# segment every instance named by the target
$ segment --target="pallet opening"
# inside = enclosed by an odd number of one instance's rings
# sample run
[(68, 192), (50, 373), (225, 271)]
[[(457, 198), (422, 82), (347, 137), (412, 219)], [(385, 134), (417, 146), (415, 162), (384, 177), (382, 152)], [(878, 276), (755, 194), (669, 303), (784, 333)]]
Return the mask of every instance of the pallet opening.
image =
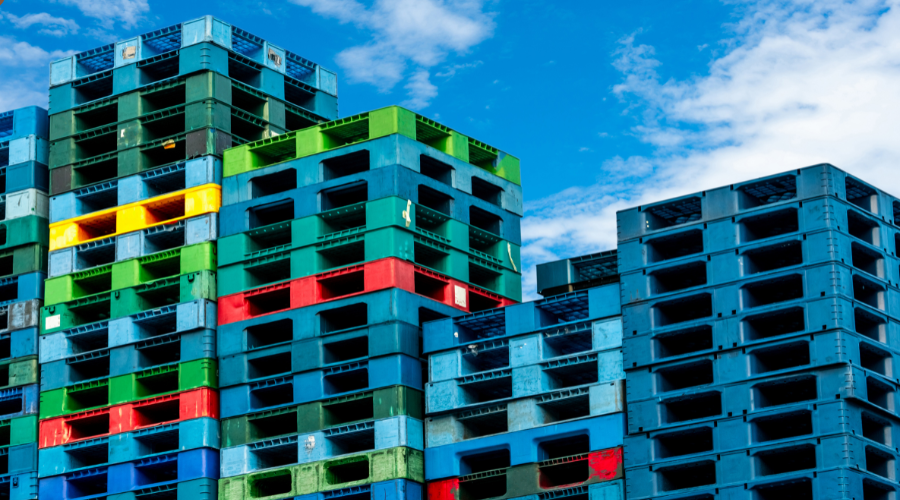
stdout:
[(889, 352), (878, 348), (870, 344), (861, 341), (859, 345), (860, 351), (860, 365), (864, 368), (884, 376), (891, 378), (893, 371), (892, 367), (893, 355)]
[(666, 326), (700, 319), (712, 316), (713, 312), (711, 294), (705, 293), (657, 304), (653, 309), (653, 318), (657, 326)]
[(697, 361), (675, 366), (665, 368), (657, 370), (656, 375), (660, 392), (665, 392), (678, 390), (710, 384), (714, 383), (713, 370), (713, 362), (709, 359), (703, 359)]
[(464, 401), (468, 402), (469, 404), (492, 401), (509, 398), (513, 395), (511, 376), (500, 376), (498, 377), (464, 384), (459, 386), (464, 394)]
[(261, 448), (250, 451), (257, 459), (257, 465), (259, 469), (284, 466), (298, 463), (299, 459), (299, 450), (298, 443), (291, 442), (283, 445)]
[(869, 312), (863, 309), (856, 308), (854, 311), (854, 327), (856, 332), (868, 338), (881, 343), (886, 343), (886, 331), (887, 327), (885, 319)]
[(507, 477), (504, 471), (497, 474), (487, 475), (477, 475), (472, 478), (460, 478), (458, 485), (460, 500), (483, 500), (491, 498), (505, 496), (507, 491)]
[(145, 258), (140, 259), (139, 282), (144, 283), (170, 277), (181, 275), (181, 254), (174, 254), (163, 259)]
[(146, 464), (136, 465), (134, 469), (135, 473), (134, 480), (136, 485), (140, 486), (156, 484), (161, 482), (176, 481), (178, 478), (177, 455), (170, 455), (159, 461)]
[[(289, 287), (286, 287), (250, 296), (245, 299), (248, 305), (250, 316), (254, 317), (283, 310), (289, 309), (291, 303)], [(258, 326), (253, 328), (258, 330)]]
[[(896, 490), (889, 486), (873, 481), (866, 479), (862, 480), (863, 492), (863, 496), (862, 500), (896, 500)], [(802, 498), (802, 500), (812, 500), (811, 491), (808, 496)], [(795, 499), (801, 498), (795, 495), (790, 498)]]
[(468, 304), (470, 313), (500, 307), (501, 301), (495, 298), (477, 293), (475, 291), (469, 290), (468, 295)]
[(67, 477), (65, 483), (67, 492), (69, 493), (69, 498), (77, 498), (86, 496), (106, 494), (108, 479), (106, 470), (101, 470), (94, 473), (89, 473), (82, 476), (74, 475)]
[(291, 268), (289, 255), (285, 254), (274, 260), (259, 264), (245, 267), (246, 279), (246, 287), (253, 288), (284, 281), (291, 279)]
[(579, 395), (579, 396), (560, 398), (562, 399), (550, 399), (546, 401), (536, 403), (540, 413), (541, 422), (552, 423), (586, 417), (590, 416), (590, 399), (588, 394)]
[(179, 381), (178, 370), (174, 370), (161, 373), (155, 374), (137, 379), (136, 384), (136, 394), (141, 397), (145, 397), (173, 392), (177, 392), (179, 388)]
[(656, 263), (696, 254), (702, 253), (704, 247), (702, 231), (694, 229), (667, 236), (658, 237), (648, 241), (646, 244), (647, 248), (647, 255), (649, 263)]
[(452, 187), (453, 185), (453, 177), (454, 169), (449, 165), (424, 154), (420, 156), (420, 173), (439, 182)]
[(801, 275), (788, 275), (747, 285), (742, 288), (742, 303), (749, 308), (759, 307), (763, 306), (802, 298), (804, 294), (803, 285), (803, 279)]
[(251, 431), (252, 440), (259, 440), (298, 433), (298, 429), (297, 414), (295, 410), (290, 412), (257, 418), (249, 419), (248, 425)]
[(362, 367), (353, 369), (349, 371), (343, 371), (326, 375), (323, 378), (325, 393), (330, 395), (350, 392), (367, 389), (369, 385), (369, 374), (368, 367)]
[(586, 454), (591, 451), (590, 440), (587, 434), (579, 435), (545, 441), (539, 443), (539, 460), (541, 461), (568, 457), (576, 455)]
[(714, 451), (713, 428), (705, 426), (703, 427), (693, 428), (682, 431), (659, 435), (654, 441), (655, 454), (662, 458), (669, 458)]
[(289, 342), (293, 340), (293, 323), (291, 319), (283, 319), (277, 321), (251, 326), (246, 329), (247, 344), (249, 350), (257, 349), (285, 342)]
[(463, 439), (471, 439), (495, 434), (508, 432), (508, 415), (506, 407), (493, 411), (485, 412), (470, 416), (459, 418), (464, 430)]
[(693, 262), (686, 264), (672, 267), (656, 271), (650, 274), (650, 288), (652, 294), (664, 294), (707, 284), (707, 271), (705, 262)]
[(417, 264), (439, 272), (446, 273), (448, 269), (449, 254), (442, 248), (428, 245), (427, 242), (415, 241), (413, 248), (413, 261)]
[(71, 383), (79, 383), (88, 380), (110, 376), (110, 360), (109, 351), (97, 353), (97, 355), (87, 359), (69, 364), (71, 379)]
[(754, 400), (758, 402), (758, 408), (764, 408), (817, 399), (816, 376), (805, 376), (785, 379), (759, 385), (754, 388), (756, 394)]
[(499, 271), (470, 262), (468, 266), (469, 274), (469, 282), (474, 285), (490, 291), (497, 292), (501, 289), (501, 285), (503, 276)]
[(544, 348), (542, 358), (547, 359), (583, 352), (591, 351), (593, 348), (593, 325), (590, 323), (584, 323), (549, 332), (544, 332), (542, 339)]
[(249, 222), (249, 229), (255, 229), (293, 220), (294, 218), (294, 199), (288, 199), (251, 208), (248, 212)]
[(250, 497), (255, 498), (268, 497), (281, 494), (286, 494), (291, 492), (293, 488), (293, 479), (290, 470), (284, 469), (265, 473), (249, 477), (249, 490)]
[(104, 442), (95, 444), (82, 448), (74, 448), (66, 451), (66, 455), (71, 458), (71, 469), (74, 469), (93, 466), (99, 466), (108, 463), (109, 459), (109, 442)]
[(868, 412), (862, 412), (861, 416), (862, 432), (864, 438), (869, 439), (885, 446), (891, 447), (893, 440), (893, 426), (891, 422), (876, 415)]
[(502, 207), (502, 197), (503, 189), (487, 181), (476, 177), (472, 177), (472, 193), (475, 197), (492, 204), (498, 207)]
[(489, 343), (481, 345), (473, 344), (468, 345), (462, 353), (461, 358), (461, 374), (469, 374), (509, 367), (510, 363), (510, 347), (507, 342), (499, 345), (493, 345)]
[(345, 207), (359, 203), (369, 202), (368, 187), (367, 181), (359, 181), (331, 189), (323, 190), (320, 194), (321, 211), (323, 212)]
[(144, 456), (161, 453), (170, 452), (176, 452), (180, 450), (179, 439), (179, 430), (176, 426), (176, 428), (160, 432), (138, 435), (135, 439), (139, 445), (138, 456)]
[(180, 398), (156, 403), (138, 405), (134, 408), (135, 414), (135, 423), (136, 427), (148, 427), (160, 424), (179, 420), (180, 416)]
[(76, 196), (77, 211), (76, 214), (87, 214), (115, 207), (118, 205), (118, 190), (116, 185), (94, 191)]
[(662, 402), (665, 409), (666, 423), (675, 423), (720, 415), (722, 413), (721, 406), (721, 393), (717, 392), (711, 392), (687, 396), (667, 401)]
[(883, 278), (885, 273), (883, 255), (880, 253), (854, 242), (851, 245), (851, 252), (852, 266), (857, 269), (877, 277)]
[(860, 214), (852, 210), (847, 210), (848, 229), (850, 235), (860, 240), (876, 247), (880, 247), (880, 226), (878, 222)]
[(0, 415), (8, 415), (17, 413), (22, 412), (23, 408), (23, 396), (19, 396), (11, 399), (0, 400)]
[(853, 294), (855, 300), (878, 309), (884, 309), (884, 287), (859, 275), (853, 275)]
[(645, 216), (646, 229), (652, 231), (660, 229), (684, 224), (697, 221), (702, 218), (702, 202), (701, 198), (695, 196), (663, 204), (653, 206), (642, 210)]
[(361, 239), (352, 242), (330, 245), (323, 245), (318, 248), (316, 252), (320, 261), (320, 265), (322, 270), (332, 269), (346, 266), (365, 261), (365, 241)]
[(328, 427), (343, 424), (374, 418), (374, 408), (375, 404), (373, 396), (332, 403), (322, 404), (322, 410), (324, 413), (324, 421)]
[(77, 162), (117, 151), (117, 135), (114, 129), (107, 133), (83, 139), (75, 139), (75, 157), (72, 162)]
[(288, 374), (292, 372), (291, 352), (278, 353), (280, 354), (248, 359), (248, 379), (253, 379), (264, 378), (282, 374)]
[(250, 394), (250, 407), (253, 409), (259, 409), (293, 403), (294, 398), (293, 393), (293, 382), (279, 383), (277, 385), (267, 386), (251, 389)]
[(324, 364), (329, 364), (345, 362), (357, 359), (366, 358), (369, 354), (369, 339), (367, 335), (364, 336), (333, 342), (323, 344)]
[(805, 321), (805, 313), (802, 308), (797, 307), (779, 310), (745, 318), (741, 323), (742, 337), (748, 341), (756, 341), (790, 333), (800, 332), (806, 330)]
[(816, 466), (816, 460), (815, 445), (810, 444), (802, 445), (761, 452), (756, 455), (756, 459), (759, 466), (759, 472), (763, 476), (785, 473), (808, 469), (814, 469)]
[(75, 392), (69, 391), (67, 395), (69, 400), (65, 405), (65, 411), (70, 412), (75, 412), (95, 407), (106, 406), (109, 404), (109, 388), (107, 384), (102, 386), (79, 390)]
[(539, 477), (538, 481), (541, 489), (550, 489), (584, 482), (590, 478), (591, 473), (588, 455), (580, 455), (561, 459), (552, 460), (548, 463), (539, 465), (538, 471)]
[(814, 431), (812, 413), (810, 410), (799, 410), (795, 411), (753, 419), (751, 422), (753, 435), (753, 439), (761, 443), (807, 435), (811, 435)]
[(469, 206), (469, 221), (470, 225), (482, 230), (498, 236), (502, 236), (501, 230), (503, 221), (501, 217), (474, 206)]
[(186, 135), (172, 137), (174, 144), (165, 145), (161, 144), (142, 146), (140, 153), (141, 170), (145, 171), (166, 165), (177, 163), (183, 161), (188, 158)]
[(454, 201), (452, 197), (441, 192), (420, 184), (418, 187), (418, 202), (417, 204), (435, 211), (448, 217), (452, 215), (453, 211), (453, 205)]
[(177, 223), (169, 224), (148, 228), (143, 231), (143, 246), (142, 253), (145, 255), (181, 247), (186, 245), (185, 230), (185, 225), (182, 221)]
[(70, 433), (70, 439), (74, 441), (106, 435), (110, 432), (110, 413), (102, 413), (104, 414), (95, 415), (83, 418), (80, 418), (69, 421)]
[(894, 401), (894, 390), (891, 386), (872, 377), (866, 377), (867, 400), (873, 404), (889, 411), (893, 411), (895, 406)]
[(748, 251), (744, 253), (745, 267), (746, 271), (745, 274), (750, 275), (767, 272), (800, 264), (803, 262), (802, 247), (800, 240), (788, 242)]
[(738, 189), (738, 202), (741, 210), (762, 206), (785, 201), (791, 200), (797, 197), (796, 175), (786, 175), (743, 186)]
[(510, 450), (506, 449), (503, 449), (467, 455), (460, 458), (460, 475), (466, 475), (498, 469), (505, 469), (511, 466)]
[(363, 327), (368, 324), (368, 304), (364, 302), (349, 305), (319, 312), (320, 324), (320, 333), (327, 334), (345, 330)]
[(166, 306), (180, 303), (180, 286), (178, 280), (174, 279), (167, 282), (161, 282), (162, 286), (157, 287), (149, 286), (152, 288), (136, 291), (140, 301), (140, 310), (145, 311), (151, 309), (155, 309)]
[(787, 234), (795, 232), (799, 230), (799, 223), (798, 212), (796, 208), (789, 208), (742, 219), (740, 222), (739, 238), (741, 243), (747, 243), (759, 240)]
[(713, 337), (712, 326), (708, 325), (700, 325), (700, 326), (683, 330), (657, 335), (652, 339), (656, 352), (661, 359), (683, 355), (710, 349), (713, 349)]
[(876, 190), (849, 176), (845, 177), (845, 189), (847, 201), (856, 206), (871, 213), (878, 213), (878, 194)]
[[(77, 134), (100, 127), (114, 124), (118, 122), (118, 101), (114, 101), (108, 104), (82, 111), (75, 110), (72, 114), (74, 125), (73, 132)], [(50, 121), (56, 121), (52, 119), (58, 117), (54, 115)], [(64, 119), (64, 114), (57, 119)]]
[(181, 338), (176, 336), (170, 340), (163, 341), (159, 343), (148, 343), (143, 345), (137, 346), (138, 360), (138, 366), (143, 369), (166, 364), (181, 362)]
[(371, 169), (370, 160), (370, 153), (368, 149), (337, 156), (322, 161), (321, 163), (323, 174), (323, 180), (328, 181), (364, 172)]
[(297, 188), (297, 170), (290, 168), (270, 174), (255, 177), (250, 180), (250, 193), (251, 199), (255, 199), (293, 190)]
[(752, 360), (752, 373), (757, 374), (797, 367), (810, 364), (810, 344), (806, 341), (793, 342), (795, 343), (781, 344), (772, 347), (755, 349), (751, 352)]
[(865, 470), (876, 475), (883, 477), (890, 480), (894, 480), (896, 475), (895, 472), (895, 461), (892, 455), (883, 451), (870, 446), (866, 446), (865, 451)]
[(661, 479), (660, 486), (663, 491), (672, 491), (714, 484), (716, 483), (716, 472), (715, 463), (711, 461), (702, 461), (700, 462), (663, 468), (657, 471)]
[(146, 114), (186, 104), (187, 100), (186, 94), (187, 94), (186, 85), (176, 85), (174, 86), (161, 88), (146, 92), (140, 92), (141, 104), (140, 109)]
[(373, 426), (365, 429), (347, 433), (330, 435), (326, 435), (326, 439), (332, 444), (333, 456), (338, 456), (348, 454), (375, 450), (375, 427)]
[(358, 293), (365, 291), (365, 268), (359, 270), (330, 277), (317, 279), (321, 298), (328, 300)]
[(369, 456), (360, 456), (341, 462), (338, 461), (334, 462), (326, 463), (324, 467), (325, 468), (326, 480), (328, 484), (333, 485), (364, 480), (369, 477)]
[(439, 302), (444, 302), (445, 300), (446, 289), (448, 285), (445, 281), (439, 279), (422, 273), (415, 273), (414, 280), (414, 291), (415, 293), (435, 300)]
[(185, 216), (185, 209), (186, 201), (184, 195), (179, 195), (174, 197), (145, 205), (147, 213), (147, 223), (162, 223), (174, 220)]

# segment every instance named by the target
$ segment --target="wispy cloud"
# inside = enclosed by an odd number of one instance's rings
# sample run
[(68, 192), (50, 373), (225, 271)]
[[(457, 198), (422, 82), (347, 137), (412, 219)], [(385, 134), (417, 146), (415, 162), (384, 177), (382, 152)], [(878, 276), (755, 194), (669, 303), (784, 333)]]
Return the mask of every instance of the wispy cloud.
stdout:
[(78, 33), (79, 26), (75, 21), (68, 19), (53, 16), (47, 13), (31, 13), (20, 16), (10, 13), (4, 13), (0, 12), (0, 17), (9, 20), (12, 25), (18, 29), (27, 29), (35, 25), (41, 26), (39, 33), (58, 37)]
[(367, 43), (347, 48), (337, 54), (336, 59), (350, 83), (357, 82), (372, 84), (383, 92), (388, 92), (405, 79), (409, 107), (424, 108), (437, 96), (437, 87), (430, 82), (430, 69), (444, 62), (451, 53), (463, 54), (492, 35), (495, 27), (492, 14), (484, 12), (483, 0), (376, 0), (370, 7), (353, 0), (289, 0), (295, 4), (308, 7), (318, 14), (336, 19), (342, 23), (351, 23), (360, 28), (371, 32), (371, 38)]
[(757, 2), (736, 2), (741, 16), (730, 39), (721, 41), (726, 52), (710, 63), (708, 75), (680, 81), (663, 78), (652, 46), (639, 44), (640, 32), (622, 39), (613, 64), (622, 72), (622, 81), (612, 91), (639, 123), (628, 132), (655, 148), (654, 155), (607, 159), (602, 165), (595, 184), (568, 189), (550, 197), (527, 204), (523, 232), (526, 264), (615, 247), (616, 243), (616, 213), (619, 209), (827, 161), (891, 190), (900, 180), (900, 143), (895, 136), (900, 127), (900, 95), (896, 90), (900, 75), (900, 45), (895, 34), (900, 32), (900, 8), (897, 0), (766, 0)]
[(3, 76), (0, 80), (0, 109), (5, 110), (14, 109), (31, 105), (48, 106), (46, 69), (51, 61), (70, 55), (74, 51), (48, 51), (42, 48), (9, 36), (0, 36), (0, 65), (4, 70)]
[(117, 0), (113, 2), (93, 0), (53, 0), (57, 3), (78, 8), (85, 16), (96, 19), (103, 28), (108, 29), (115, 27), (120, 27), (127, 30), (136, 26), (144, 20), (144, 16), (150, 11), (148, 0)]
[(12, 67), (45, 67), (51, 60), (64, 57), (72, 52), (66, 51), (48, 51), (42, 48), (23, 41), (18, 41), (13, 38), (5, 36), (0, 36), (0, 65)]

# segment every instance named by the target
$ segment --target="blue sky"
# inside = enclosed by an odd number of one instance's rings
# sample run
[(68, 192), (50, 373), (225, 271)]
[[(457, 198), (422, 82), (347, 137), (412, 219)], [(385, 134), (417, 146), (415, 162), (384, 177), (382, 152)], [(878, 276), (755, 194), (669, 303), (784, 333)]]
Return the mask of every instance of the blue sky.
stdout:
[(521, 158), (527, 215), (524, 221), (526, 290), (533, 289), (533, 263), (610, 248), (615, 246), (615, 210), (827, 160), (888, 189), (900, 170), (900, 90), (900, 18), (897, 1), (786, 0), (753, 2), (700, 0), (612, 2), (509, 0), (314, 0), (228, 1), (119, 0), (113, 3), (82, 0), (4, 0), (0, 10), (0, 110), (31, 104), (46, 105), (47, 64), (51, 59), (210, 13), (339, 72), (341, 116), (399, 102)]

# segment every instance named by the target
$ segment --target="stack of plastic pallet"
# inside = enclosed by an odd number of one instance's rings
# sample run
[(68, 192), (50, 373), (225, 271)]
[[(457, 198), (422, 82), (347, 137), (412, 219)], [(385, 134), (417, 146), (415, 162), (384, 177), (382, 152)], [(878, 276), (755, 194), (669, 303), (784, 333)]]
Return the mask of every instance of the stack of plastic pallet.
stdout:
[(335, 117), (334, 75), (261, 39), (209, 16), (72, 56), (51, 65), (50, 166), (50, 263), (41, 318), (40, 358), (41, 366), (39, 470), (41, 499), (54, 500), (108, 496), (123, 499), (148, 496), (215, 498), (219, 473), (220, 424), (216, 338), (217, 239), (221, 198), (222, 152), (231, 145), (269, 137)]
[(900, 240), (900, 200), (829, 165), (819, 165), (619, 212), (619, 265), (622, 292), (627, 383), (628, 427), (625, 450), (628, 499), (643, 499), (891, 499), (898, 495), (898, 382), (896, 370), (900, 340), (900, 262), (896, 257)]
[(0, 497), (18, 500), (37, 499), (38, 358), (38, 325), (40, 309), (43, 303), (43, 281), (46, 277), (47, 261), (48, 118), (46, 110), (34, 106), (0, 113), (0, 329), (0, 444)]
[(519, 249), (522, 208), (517, 159), (405, 109), (392, 106), (225, 151), (224, 198), (219, 245), (219, 354), (223, 441), (219, 498), (234, 500), (299, 497), (308, 500), (329, 498), (420, 499), (424, 493), (423, 378), (421, 324), (426, 321), (511, 304), (521, 299)]
[[(607, 280), (609, 284), (586, 289), (580, 276), (539, 271), (539, 290), (550, 290), (571, 287), (581, 290), (547, 296), (537, 301), (430, 322), (424, 326), (424, 352), (428, 356), (429, 380), (426, 386), (426, 473), (429, 500), (529, 499), (562, 498), (601, 500), (624, 499), (622, 446), (625, 430), (622, 331), (614, 251), (575, 259), (587, 281)], [(543, 265), (557, 270), (572, 263), (568, 260)]]

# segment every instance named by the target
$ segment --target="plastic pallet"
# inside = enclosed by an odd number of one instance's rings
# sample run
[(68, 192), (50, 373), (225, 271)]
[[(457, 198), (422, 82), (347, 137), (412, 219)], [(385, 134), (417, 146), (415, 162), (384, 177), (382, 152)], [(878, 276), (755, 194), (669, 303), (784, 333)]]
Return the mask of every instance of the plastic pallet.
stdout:
[(49, 162), (49, 143), (46, 138), (46, 134), (34, 134), (0, 142), (0, 166), (5, 167), (25, 164), (31, 162), (40, 163), (45, 169)]
[(219, 439), (218, 420), (204, 417), (170, 424), (165, 424), (141, 430), (118, 434), (107, 437), (101, 437), (60, 446), (39, 449), (39, 478), (71, 473), (80, 470), (138, 460), (176, 451), (181, 452), (201, 448), (209, 448), (218, 449), (220, 445)]
[(496, 404), (508, 399), (539, 395), (565, 389), (571, 389), (606, 383), (625, 378), (622, 363), (621, 349), (571, 355), (520, 367), (494, 369), (439, 382), (429, 382), (426, 386), (426, 415), (470, 408), (487, 403)]
[(403, 385), (422, 391), (422, 377), (421, 362), (416, 358), (397, 354), (292, 375), (269, 378), (241, 385), (221, 389), (221, 417), (226, 418), (290, 405), (294, 405), (397, 385)]
[(163, 307), (203, 299), (211, 300), (215, 298), (215, 272), (203, 271), (170, 278), (157, 280), (141, 286), (116, 291), (109, 294), (99, 294), (58, 305), (46, 306), (41, 310), (42, 326), (42, 335), (44, 335), (110, 319), (123, 318)]
[(106, 496), (107, 500), (137, 500), (153, 495), (157, 495), (167, 498), (173, 498), (177, 500), (215, 500), (217, 497), (217, 480), (205, 478), (161, 485), (156, 485), (134, 491)]
[(38, 244), (45, 247), (49, 245), (48, 230), (48, 219), (37, 216), (27, 216), (6, 221), (0, 222), (0, 234), (6, 234), (5, 242), (0, 243), (0, 250), (5, 250), (24, 245), (31, 244)]
[(207, 242), (194, 245), (170, 249), (143, 257), (118, 262), (84, 271), (45, 280), (45, 307), (118, 290), (135, 287), (151, 283), (155, 281), (203, 271), (215, 271), (217, 267), (216, 262), (216, 243)]
[(536, 273), (537, 293), (545, 297), (561, 294), (594, 287), (618, 280), (618, 262), (617, 249), (605, 251), (536, 265)]
[(4, 250), (0, 250), (0, 263), (3, 267), (4, 277), (36, 272), (47, 273), (47, 248), (38, 244), (27, 244), (20, 246)]
[(49, 192), (49, 170), (46, 164), (35, 161), (28, 161), (12, 165), (5, 165), (3, 158), (3, 144), (0, 144), (0, 176), (6, 181), (5, 192), (15, 192), (33, 188), (45, 192)]
[(39, 400), (39, 387), (37, 383), (31, 385), (16, 387), (0, 390), (0, 419), (9, 419), (38, 414)]
[(478, 441), (481, 437), (545, 427), (553, 428), (577, 419), (588, 419), (625, 411), (625, 380), (572, 389), (566, 389), (531, 397), (521, 398), (494, 405), (489, 403), (482, 406), (461, 411), (429, 416), (425, 419), (426, 437), (426, 447), (430, 448), (468, 441)]
[[(394, 169), (393, 179), (414, 179), (416, 184), (421, 184), (433, 189), (447, 187), (475, 197), (515, 215), (523, 216), (522, 190), (520, 186), (443, 152), (400, 134), (394, 134), (384, 137), (346, 146), (338, 149), (223, 178), (223, 205), (228, 206), (262, 199), (276, 199), (276, 195), (292, 188), (303, 188), (323, 183), (347, 182), (375, 175), (371, 170)], [(407, 198), (417, 201), (418, 191), (410, 193)], [(422, 175), (409, 175), (408, 170)], [(400, 184), (396, 189), (407, 189)]]
[(425, 449), (426, 481), (430, 481), (471, 474), (487, 461), (502, 462), (512, 466), (540, 462), (555, 454), (559, 457), (560, 449), (565, 449), (564, 455), (602, 450), (622, 445), (625, 429), (624, 414), (616, 414), (576, 420), (551, 426), (538, 427), (533, 429), (502, 433)]
[(38, 420), (36, 415), (23, 416), (23, 417), (0, 420), (0, 427), (1, 431), (6, 437), (5, 441), (8, 441), (2, 446), (16, 446), (24, 444), (35, 443), (38, 441)]
[(14, 331), (37, 327), (39, 326), (40, 308), (42, 307), (43, 301), (39, 299), (31, 299), (12, 303), (0, 307), (0, 323), (3, 327), (0, 331)]
[(814, 403), (802, 403), (759, 412), (746, 416), (735, 416), (666, 430), (632, 434), (625, 437), (624, 444), (625, 469), (650, 465), (660, 467), (669, 462), (676, 462), (713, 453), (726, 453), (763, 446), (786, 445), (792, 441), (844, 434), (862, 437), (876, 449), (886, 447), (894, 453), (895, 437), (900, 424), (897, 418), (877, 409), (860, 405), (851, 399)]
[(146, 256), (162, 251), (217, 240), (218, 213), (210, 213), (167, 224), (152, 227), (142, 230), (103, 239), (50, 252), (49, 257), (49, 277), (55, 277), (87, 270), (112, 263)]
[(36, 471), (32, 471), (19, 474), (4, 475), (0, 476), (0, 496), (14, 500), (36, 500), (38, 497), (38, 480)]
[(0, 459), (3, 463), (2, 474), (12, 474), (29, 472), (37, 469), (38, 459), (38, 455), (36, 443), (30, 443), (11, 446), (7, 446), (0, 448)]
[(622, 349), (622, 330), (621, 317), (603, 320), (578, 322), (562, 329), (471, 343), (455, 349), (431, 354), (428, 358), (429, 382), (435, 383), (500, 368), (517, 368), (579, 353), (599, 352), (614, 349)]
[(174, 334), (183, 334), (199, 330), (216, 329), (216, 303), (206, 300), (197, 300), (189, 302), (153, 309), (122, 318), (94, 323), (64, 331), (42, 335), (40, 341), (40, 363), (45, 364), (74, 357), (101, 349), (110, 349), (160, 338), (167, 338)]
[[(485, 469), (464, 476), (427, 483), (428, 500), (463, 500), (475, 494), (482, 498), (507, 499), (535, 495), (547, 495), (559, 490), (564, 492), (572, 488), (621, 479), (623, 475), (621, 447), (601, 451), (549, 459), (541, 462), (526, 464), (510, 467), (497, 467)], [(491, 463), (481, 463), (485, 467), (493, 467), (498, 461)]]
[(375, 451), (399, 447), (409, 447), (420, 451), (424, 449), (422, 421), (404, 416), (397, 416), (392, 418), (336, 427), (327, 430), (258, 442), (253, 444), (221, 449), (221, 478), (246, 474), (277, 466), (283, 466), (335, 459), (345, 455), (368, 451)]
[(328, 368), (355, 361), (365, 361), (388, 355), (399, 354), (418, 358), (420, 350), (419, 338), (420, 332), (418, 325), (399, 322), (390, 322), (351, 330), (322, 337), (281, 344), (247, 353), (234, 354), (218, 358), (220, 370), (219, 387), (228, 387), (274, 376)]
[(222, 420), (222, 441), (223, 447), (241, 446), (302, 433), (309, 433), (403, 415), (414, 419), (423, 420), (424, 401), (422, 392), (405, 386), (394, 386), (386, 388), (357, 392), (352, 394), (295, 406), (247, 414)]
[(287, 282), (227, 296), (220, 296), (218, 300), (219, 325), (251, 319), (286, 310), (318, 305), (329, 301), (391, 288), (398, 288), (428, 297), (438, 302), (466, 312), (504, 306), (514, 303), (513, 300), (449, 278), (441, 274), (398, 259), (388, 258), (361, 264), (354, 265)]
[[(581, 486), (553, 491), (553, 498), (557, 499), (570, 498), (576, 498), (588, 500), (625, 500), (625, 496), (624, 479), (593, 484), (586, 486)], [(536, 494), (517, 498), (512, 500), (540, 500), (546, 497), (541, 494)]]
[(0, 278), (0, 306), (12, 305), (16, 303), (26, 302), (34, 300), (43, 300), (43, 282), (46, 277), (46, 273), (40, 272), (33, 272), (11, 277)]
[[(365, 160), (365, 155), (354, 153), (345, 159), (319, 161), (318, 155), (307, 158), (327, 165), (330, 161), (353, 162), (353, 173), (327, 180), (322, 182), (294, 187), (298, 174), (291, 168), (276, 167), (279, 171), (256, 177), (250, 182), (257, 196), (245, 201), (223, 205), (222, 212), (227, 221), (222, 228), (222, 235), (229, 236), (252, 230), (272, 223), (305, 218), (318, 215), (339, 225), (348, 205), (394, 197), (401, 198), (404, 205), (410, 202), (423, 212), (418, 221), (422, 228), (451, 239), (457, 239), (461, 231), (468, 231), (466, 227), (454, 228), (452, 224), (444, 225), (448, 219), (476, 228), (484, 231), (517, 244), (521, 242), (520, 215), (506, 210), (494, 203), (460, 191), (447, 184), (399, 165), (389, 165), (369, 170), (360, 170), (355, 164)], [(394, 217), (388, 218), (379, 213), (372, 213), (374, 222), (388, 221), (406, 227), (406, 218), (399, 211), (390, 213)], [(346, 221), (351, 228), (363, 221), (351, 219)], [(463, 250), (469, 243), (463, 240), (455, 243)], [(269, 167), (257, 172), (266, 173)]]
[(76, 498), (102, 498), (112, 494), (145, 489), (151, 486), (164, 486), (201, 478), (218, 479), (218, 452), (207, 447), (175, 453), (162, 454), (130, 462), (87, 469), (53, 477), (39, 479), (40, 499), (59, 500), (68, 500)]
[(387, 481), (334, 490), (323, 493), (317, 493), (295, 497), (294, 500), (320, 500), (337, 499), (349, 497), (361, 500), (423, 500), (424, 489), (422, 484), (404, 479), (396, 479)]
[(47, 110), (36, 106), (29, 106), (0, 113), (0, 141), (7, 141), (16, 139), (30, 135), (38, 135), (46, 138), (49, 125)]
[(181, 363), (215, 357), (215, 329), (202, 329), (189, 332), (168, 334), (122, 346), (97, 350), (65, 359), (41, 364), (41, 391), (48, 391), (58, 389), (75, 384), (84, 383), (100, 377), (116, 377), (143, 371), (173, 363)]
[(528, 333), (541, 332), (550, 335), (563, 332), (568, 328), (582, 329), (585, 323), (592, 320), (621, 315), (618, 284), (610, 284), (599, 287), (555, 296), (535, 301), (512, 305), (500, 309), (486, 310), (430, 322), (423, 327), (424, 353), (429, 354), (445, 350), (457, 349), (471, 343), (512, 337)]
[(399, 133), (442, 151), (460, 160), (465, 161), (516, 184), (520, 184), (519, 160), (493, 147), (459, 133), (420, 115), (396, 106), (392, 106), (344, 118), (287, 134), (278, 138), (259, 141), (239, 147), (229, 152), (224, 159), (224, 176), (230, 176), (289, 160), (312, 155), (355, 143)]
[(40, 421), (39, 448), (57, 447), (119, 434), (139, 431), (201, 418), (219, 419), (219, 392), (209, 388), (200, 388), (179, 393), (155, 397), (95, 410), (90, 410), (65, 416), (44, 419)]
[(221, 161), (214, 156), (205, 156), (183, 162), (151, 170), (138, 174), (97, 184), (51, 197), (49, 203), (49, 221), (54, 223), (122, 205), (126, 205), (173, 192), (208, 184), (221, 184)]
[(273, 499), (324, 492), (397, 479), (405, 479), (423, 483), (424, 460), (422, 451), (401, 447), (351, 455), (335, 459), (297, 465), (228, 478), (224, 478), (219, 481), (219, 498), (237, 499), (260, 498)]
[[(396, 258), (443, 273), (453, 279), (474, 284), (492, 292), (521, 301), (521, 276), (510, 260), (498, 264), (499, 259), (485, 259), (483, 254), (466, 253), (448, 246), (441, 239), (395, 227), (389, 227), (354, 234), (324, 239), (319, 243), (301, 248), (276, 252), (267, 252), (262, 256), (236, 264), (220, 265), (219, 295), (225, 296), (276, 283), (303, 278), (352, 263), (364, 263), (386, 258)], [(500, 241), (501, 246), (512, 248), (507, 242)]]
[(5, 360), (30, 356), (37, 355), (38, 351), (38, 327), (34, 327), (12, 331), (0, 331), (0, 360)]
[(16, 358), (5, 360), (0, 363), (0, 390), (15, 387), (38, 383), (38, 367), (37, 356), (30, 356), (23, 358)]
[(185, 391), (202, 387), (216, 388), (217, 363), (214, 359), (198, 360), (156, 367), (144, 371), (121, 376), (101, 379), (74, 385), (41, 393), (40, 418), (45, 419), (77, 413), (87, 410), (136, 401), (147, 398)]
[(4, 196), (0, 196), (0, 214), (4, 220), (10, 220), (33, 215), (46, 219), (49, 214), (47, 193), (33, 188), (8, 193)]
[(246, 320), (219, 325), (217, 348), (220, 357), (263, 349), (280, 344), (351, 332), (382, 324), (397, 322), (418, 325), (436, 318), (461, 314), (459, 310), (428, 298), (398, 288), (390, 288), (315, 305), (269, 314)]

